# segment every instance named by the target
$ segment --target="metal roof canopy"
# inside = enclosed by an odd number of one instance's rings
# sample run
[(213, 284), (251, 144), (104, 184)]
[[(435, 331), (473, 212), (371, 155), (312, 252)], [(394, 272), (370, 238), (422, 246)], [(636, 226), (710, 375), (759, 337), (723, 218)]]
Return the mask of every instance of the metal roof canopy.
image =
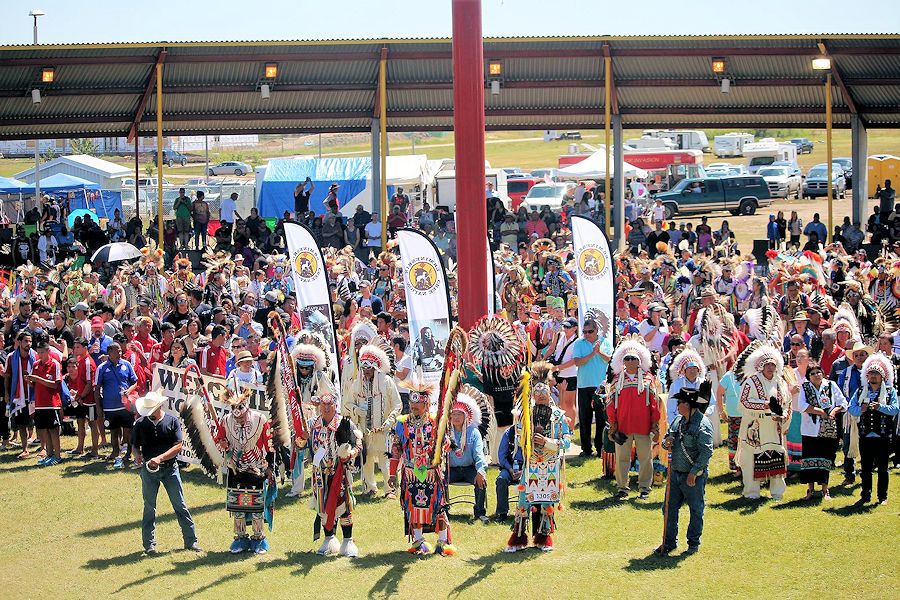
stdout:
[[(387, 48), (387, 126), (390, 131), (452, 130), (451, 39), (373, 39), (347, 40), (91, 44), (22, 46), (0, 46), (0, 139), (155, 135), (155, 64), (163, 64), (163, 119), (165, 135), (259, 133), (370, 132), (374, 111), (381, 48)], [(486, 130), (603, 127), (603, 58), (607, 52), (612, 60), (613, 88), (611, 108), (626, 128), (678, 126), (695, 127), (824, 127), (824, 88), (822, 74), (812, 69), (811, 60), (826, 53), (832, 60), (834, 127), (849, 127), (854, 113), (870, 128), (900, 128), (900, 35), (776, 35), (754, 36), (485, 38), (485, 59), (503, 61), (503, 84), (499, 95), (485, 94)], [(723, 95), (710, 64), (713, 57), (726, 59), (731, 92)], [(263, 80), (265, 63), (278, 63), (276, 80)], [(43, 67), (55, 68), (53, 83), (40, 83)], [(260, 83), (270, 83), (271, 99), (261, 98)], [(43, 102), (33, 105), (30, 90), (40, 88)]]

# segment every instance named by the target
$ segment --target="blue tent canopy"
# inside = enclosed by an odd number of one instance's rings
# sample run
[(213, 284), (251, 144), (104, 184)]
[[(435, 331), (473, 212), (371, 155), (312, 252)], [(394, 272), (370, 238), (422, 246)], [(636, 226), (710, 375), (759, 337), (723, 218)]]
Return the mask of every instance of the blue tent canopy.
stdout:
[(23, 188), (28, 188), (30, 185), (26, 183), (13, 178), (0, 177), (0, 193), (8, 194), (25, 193)]
[(338, 193), (339, 203), (343, 206), (364, 190), (372, 168), (371, 159), (366, 157), (349, 158), (297, 159), (275, 159), (268, 163), (260, 191), (259, 212), (261, 217), (281, 217), (285, 211), (294, 211), (294, 190), (297, 184), (305, 181), (308, 176), (316, 186), (310, 200), (310, 210), (320, 214), (324, 213), (324, 203), (330, 184), (338, 183), (340, 187)]
[[(40, 184), (41, 192), (48, 193), (53, 193), (88, 190), (100, 190), (100, 185), (81, 178), (61, 173), (60, 173), (41, 179)], [(23, 193), (35, 193), (35, 185), (29, 185), (20, 191)]]

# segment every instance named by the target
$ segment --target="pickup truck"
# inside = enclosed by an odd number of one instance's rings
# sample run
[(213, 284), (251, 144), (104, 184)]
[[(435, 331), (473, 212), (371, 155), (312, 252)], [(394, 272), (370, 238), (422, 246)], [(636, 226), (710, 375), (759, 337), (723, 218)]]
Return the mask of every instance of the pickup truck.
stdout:
[(809, 139), (804, 137), (805, 138), (793, 138), (789, 141), (797, 147), (797, 155), (806, 153), (811, 154), (814, 147), (813, 143)]
[(716, 178), (693, 178), (680, 181), (669, 191), (655, 194), (654, 200), (661, 200), (668, 220), (676, 215), (728, 210), (732, 215), (753, 215), (758, 208), (769, 206), (772, 202), (769, 188), (763, 177), (752, 175), (741, 175)]
[[(178, 164), (182, 166), (186, 165), (188, 161), (188, 157), (180, 152), (170, 149), (164, 149), (162, 155), (163, 163), (171, 168), (174, 164)], [(156, 165), (157, 157), (157, 153), (153, 151), (152, 156), (153, 164)]]

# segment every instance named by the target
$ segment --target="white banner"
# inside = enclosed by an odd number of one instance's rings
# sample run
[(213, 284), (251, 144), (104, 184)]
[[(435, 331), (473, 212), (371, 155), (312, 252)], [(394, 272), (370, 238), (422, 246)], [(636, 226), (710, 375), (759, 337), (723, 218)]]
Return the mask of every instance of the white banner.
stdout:
[(612, 352), (615, 317), (615, 268), (609, 241), (602, 229), (594, 222), (584, 216), (573, 216), (571, 220), (576, 269), (578, 304), (579, 332), (585, 319), (589, 317), (597, 320), (599, 333), (605, 351)]
[[(151, 389), (158, 392), (169, 399), (167, 410), (179, 419), (181, 408), (186, 398), (193, 396), (200, 392), (197, 387), (198, 382), (196, 372), (192, 372), (187, 379), (187, 388), (184, 384), (184, 370), (159, 363), (154, 365)], [(251, 389), (252, 393), (249, 399), (250, 407), (262, 412), (268, 417), (270, 410), (269, 402), (265, 392), (265, 387), (261, 385), (252, 385), (238, 382), (233, 378), (226, 379), (211, 375), (204, 375), (202, 379), (220, 420), (225, 413), (225, 405), (220, 402), (219, 398), (227, 386), (240, 388), (234, 391), (242, 392)], [(186, 446), (179, 455), (179, 459), (189, 463), (197, 464), (198, 460)]]
[[(312, 234), (305, 226), (285, 221), (284, 228), (288, 254), (292, 268), (294, 287), (297, 298), (297, 310), (300, 315), (303, 329), (316, 332), (323, 336), (328, 343), (331, 350), (331, 363), (338, 370), (339, 364), (327, 275), (322, 254)], [(339, 373), (335, 372), (335, 380), (339, 380)]]
[(415, 369), (425, 381), (435, 385), (435, 391), (432, 396), (431, 407), (433, 412), (437, 410), (438, 400), (438, 390), (444, 362), (444, 350), (451, 328), (450, 306), (446, 275), (437, 250), (430, 238), (417, 230), (399, 229), (397, 235), (403, 269), (410, 334), (411, 357)]

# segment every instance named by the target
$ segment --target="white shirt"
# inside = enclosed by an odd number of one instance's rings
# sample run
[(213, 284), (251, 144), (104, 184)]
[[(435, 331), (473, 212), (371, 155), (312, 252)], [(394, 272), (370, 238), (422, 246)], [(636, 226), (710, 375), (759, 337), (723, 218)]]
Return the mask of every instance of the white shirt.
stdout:
[[(578, 338), (573, 334), (569, 339), (561, 335), (554, 351), (554, 356), (559, 364), (572, 361), (574, 350), (574, 343), (569, 343)], [(558, 372), (559, 377), (569, 378), (577, 376), (577, 367), (574, 363), (570, 366), (562, 369)]]
[(223, 222), (234, 223), (234, 213), (236, 209), (236, 203), (229, 196), (221, 201), (221, 205), (220, 220)]
[(381, 222), (370, 222), (366, 224), (365, 229), (366, 238), (365, 245), (367, 247), (381, 247)]
[(42, 234), (39, 239), (37, 245), (41, 262), (48, 262), (48, 251), (51, 247), (54, 248), (59, 247), (54, 235), (49, 237)]
[(659, 206), (654, 204), (653, 209), (653, 223), (659, 222), (663, 222), (665, 218), (665, 207), (661, 205)]

